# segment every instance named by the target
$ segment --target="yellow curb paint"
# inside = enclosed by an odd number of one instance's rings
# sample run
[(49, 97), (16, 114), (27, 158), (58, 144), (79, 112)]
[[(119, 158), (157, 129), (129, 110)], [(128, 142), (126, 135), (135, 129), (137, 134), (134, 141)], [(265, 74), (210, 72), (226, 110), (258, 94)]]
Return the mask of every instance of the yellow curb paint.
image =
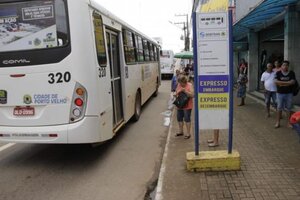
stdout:
[(194, 152), (187, 152), (186, 156), (187, 166), (187, 170), (191, 172), (216, 171), (227, 171), (240, 170), (241, 168), (241, 164), (239, 151), (233, 150), (232, 154), (228, 154), (228, 151), (223, 150), (221, 151), (201, 151), (197, 157)]

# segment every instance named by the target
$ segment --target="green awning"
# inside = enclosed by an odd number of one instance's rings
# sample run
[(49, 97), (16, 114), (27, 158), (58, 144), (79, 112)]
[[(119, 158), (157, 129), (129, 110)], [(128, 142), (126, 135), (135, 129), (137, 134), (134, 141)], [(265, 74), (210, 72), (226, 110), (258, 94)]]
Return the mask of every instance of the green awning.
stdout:
[(193, 52), (191, 51), (182, 51), (184, 52), (176, 53), (174, 57), (176, 58), (187, 59), (193, 59)]

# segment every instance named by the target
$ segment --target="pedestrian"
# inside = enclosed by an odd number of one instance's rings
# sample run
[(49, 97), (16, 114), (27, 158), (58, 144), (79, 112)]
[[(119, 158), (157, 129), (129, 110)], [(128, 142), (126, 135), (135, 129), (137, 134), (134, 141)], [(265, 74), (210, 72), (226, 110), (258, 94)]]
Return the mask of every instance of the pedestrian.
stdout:
[(265, 91), (264, 90), (265, 101), (267, 112), (267, 117), (270, 117), (270, 112), (271, 98), (273, 103), (274, 107), (276, 104), (276, 90), (277, 90), (275, 82), (275, 76), (276, 72), (273, 71), (273, 67), (272, 63), (269, 63), (268, 62), (266, 71), (262, 74), (261, 79), (264, 85)]
[(187, 77), (188, 77), (188, 81), (191, 82), (194, 74), (194, 72), (192, 64), (187, 64), (185, 68), (184, 67), (184, 72)]
[[(193, 106), (194, 89), (191, 83), (189, 83), (187, 77), (184, 75), (180, 75), (178, 79), (178, 84), (177, 86), (175, 95), (177, 95), (181, 92), (182, 92), (186, 93), (189, 98), (188, 103), (182, 108), (177, 108), (177, 119), (179, 127), (179, 132), (175, 135), (178, 136), (184, 136), (184, 139), (189, 139), (191, 136), (191, 114)], [(184, 134), (183, 128), (184, 124), (184, 122), (187, 130), (186, 134)]]
[(209, 148), (210, 147), (215, 147), (219, 146), (219, 129), (214, 129), (214, 135), (213, 139), (207, 140)]
[(246, 87), (247, 89), (246, 85), (248, 81), (247, 75), (244, 73), (244, 69), (243, 68), (239, 68), (240, 71), (237, 81), (238, 86), (237, 95), (238, 98), (241, 98), (241, 101), (239, 105), (237, 106), (241, 106), (245, 105), (246, 91)]
[(274, 67), (273, 71), (276, 72), (281, 70), (281, 64), (279, 60), (276, 60), (274, 63), (275, 69)]
[(190, 69), (190, 64), (186, 64), (185, 68), (183, 69), (184, 75), (188, 76), (191, 68)]
[(178, 82), (178, 78), (180, 74), (180, 70), (178, 69), (176, 69), (175, 74), (176, 75), (173, 75), (171, 82), (171, 92), (175, 92), (176, 90), (176, 89)]
[(242, 58), (239, 65), (238, 64), (237, 72), (238, 70), (238, 75), (240, 74), (241, 68), (243, 72), (245, 74), (247, 74), (248, 70), (248, 63), (244, 60), (246, 59)]
[[(285, 109), (289, 120), (290, 118), (291, 111), (292, 105), (293, 89), (293, 85), (295, 84), (296, 77), (295, 79), (295, 74), (293, 71), (289, 71), (289, 61), (283, 61), (280, 71), (276, 72), (275, 79), (275, 83), (277, 87), (277, 105), (278, 103), (277, 110), (277, 116), (276, 121), (275, 128), (279, 128), (280, 126), (280, 120), (282, 116), (282, 111)], [(290, 127), (290, 123), (288, 121), (288, 127)]]

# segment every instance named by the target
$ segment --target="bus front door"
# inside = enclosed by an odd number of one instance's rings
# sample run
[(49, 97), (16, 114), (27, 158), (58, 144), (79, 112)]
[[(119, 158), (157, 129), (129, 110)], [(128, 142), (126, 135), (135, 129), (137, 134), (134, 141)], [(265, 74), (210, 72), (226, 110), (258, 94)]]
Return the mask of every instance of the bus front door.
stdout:
[(107, 29), (106, 34), (108, 51), (111, 75), (112, 100), (113, 104), (113, 126), (115, 130), (124, 120), (123, 108), (122, 99), (122, 92), (121, 73), (120, 64), (119, 45), (119, 41), (118, 34), (112, 31), (108, 30)]

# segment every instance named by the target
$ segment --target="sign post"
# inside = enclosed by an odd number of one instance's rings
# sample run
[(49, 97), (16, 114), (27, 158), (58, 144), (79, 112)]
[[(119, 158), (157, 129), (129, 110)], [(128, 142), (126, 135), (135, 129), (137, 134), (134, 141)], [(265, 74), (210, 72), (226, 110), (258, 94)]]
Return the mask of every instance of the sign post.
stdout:
[(198, 57), (196, 61), (198, 68), (198, 81), (199, 87), (198, 91), (199, 113), (199, 124), (200, 130), (207, 129), (228, 129), (229, 125), (229, 53), (229, 30), (227, 13), (224, 12), (220, 13), (197, 13), (196, 21), (197, 23), (196, 27), (197, 33), (197, 47)]
[[(195, 70), (195, 79), (194, 77), (195, 88), (195, 152), (187, 153), (187, 166), (189, 171), (213, 171), (240, 170), (240, 154), (236, 151), (232, 151), (233, 110), (233, 65), (232, 32), (232, 17), (231, 13), (227, 11), (209, 12), (197, 12), (193, 13), (194, 62)], [(228, 129), (228, 151), (199, 151), (199, 131), (209, 129)]]

